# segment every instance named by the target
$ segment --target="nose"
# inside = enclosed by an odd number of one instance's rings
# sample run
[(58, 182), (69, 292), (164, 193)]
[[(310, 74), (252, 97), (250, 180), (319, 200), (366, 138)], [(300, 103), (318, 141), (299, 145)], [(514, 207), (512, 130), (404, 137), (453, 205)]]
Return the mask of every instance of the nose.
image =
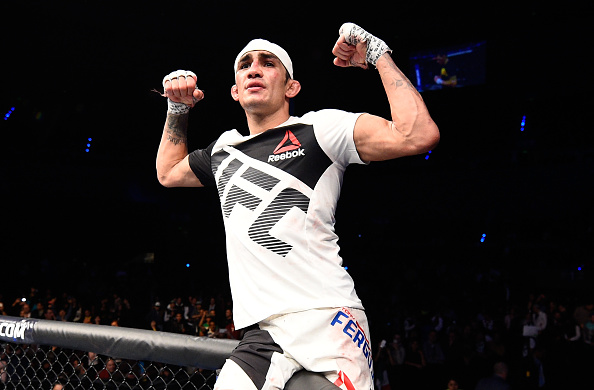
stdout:
[(255, 78), (262, 77), (262, 68), (258, 60), (254, 60), (251, 65), (249, 69), (248, 76), (248, 78)]

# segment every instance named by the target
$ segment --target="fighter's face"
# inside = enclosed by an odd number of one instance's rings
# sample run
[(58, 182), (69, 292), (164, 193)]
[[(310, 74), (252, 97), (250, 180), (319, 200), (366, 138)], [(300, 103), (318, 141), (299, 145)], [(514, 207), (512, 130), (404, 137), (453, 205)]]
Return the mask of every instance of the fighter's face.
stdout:
[(288, 83), (286, 77), (286, 70), (281, 61), (274, 55), (266, 51), (254, 51), (246, 53), (239, 61), (236, 72), (236, 83), (232, 88), (232, 96), (234, 100), (239, 101), (243, 108), (247, 110), (259, 107), (274, 107), (281, 106), (285, 101)]

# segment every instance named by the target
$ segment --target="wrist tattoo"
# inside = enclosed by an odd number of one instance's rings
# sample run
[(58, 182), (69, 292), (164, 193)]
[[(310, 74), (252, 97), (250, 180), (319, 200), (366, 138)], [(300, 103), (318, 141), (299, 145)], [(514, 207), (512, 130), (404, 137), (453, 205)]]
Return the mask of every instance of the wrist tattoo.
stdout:
[(171, 142), (176, 145), (183, 143), (185, 144), (187, 141), (188, 114), (174, 114), (168, 113), (167, 116), (166, 126), (167, 140)]

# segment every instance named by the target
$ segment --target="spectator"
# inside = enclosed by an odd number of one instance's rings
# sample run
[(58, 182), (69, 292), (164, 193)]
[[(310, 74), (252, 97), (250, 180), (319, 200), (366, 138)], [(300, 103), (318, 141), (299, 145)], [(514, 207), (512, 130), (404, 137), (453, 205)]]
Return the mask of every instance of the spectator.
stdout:
[(164, 316), (164, 323), (166, 324), (170, 323), (170, 322), (175, 316), (176, 311), (175, 300), (172, 300), (167, 306), (163, 314)]
[(446, 372), (458, 372), (465, 366), (464, 353), (464, 347), (460, 339), (458, 332), (454, 329), (450, 329), (447, 335), (447, 339), (445, 343), (443, 348), (444, 356), (444, 361)]
[(214, 319), (209, 322), (209, 327), (207, 333), (207, 337), (212, 338), (219, 338), (220, 336), (219, 328)]
[(405, 346), (400, 333), (395, 333), (392, 341), (388, 343), (387, 350), (391, 358), (391, 364), (388, 370), (388, 375), (391, 386), (399, 390), (402, 386), (402, 380), (403, 370), (406, 354)]
[(425, 374), (425, 379), (428, 383), (428, 387), (435, 388), (439, 386), (443, 373), (445, 358), (441, 345), (438, 342), (437, 335), (437, 331), (431, 330), (428, 335), (427, 339), (423, 345), (423, 353), (426, 363)]
[(211, 322), (215, 322), (215, 312), (214, 310), (207, 313), (205, 318), (204, 320), (200, 325), (200, 326), (204, 331), (205, 335), (207, 335), (209, 330), (211, 326), (210, 325)]
[(195, 308), (195, 309), (191, 317), (193, 332), (198, 335), (202, 326), (202, 324), (206, 321), (206, 317), (207, 313), (202, 307), (201, 301), (196, 301)]
[(112, 313), (109, 306), (109, 300), (106, 298), (102, 298), (100, 302), (100, 306), (98, 311), (98, 315), (102, 318), (101, 319), (107, 323), (109, 323), (111, 318), (112, 318)]
[(405, 368), (403, 378), (404, 384), (404, 388), (418, 388), (419, 384), (423, 382), (422, 374), (426, 365), (426, 361), (420, 345), (418, 339), (411, 339), (408, 348), (406, 351), (406, 355), (404, 363)]
[(437, 311), (435, 315), (431, 318), (431, 322), (432, 330), (436, 331), (438, 333), (436, 334), (441, 334), (442, 331), (444, 327), (444, 319), (442, 314), (441, 311)]
[(0, 315), (5, 316), (7, 316), (7, 314), (4, 307), (4, 303), (2, 302), (0, 302)]
[(31, 317), (33, 318), (40, 319), (44, 319), (46, 310), (44, 305), (43, 302), (39, 302), (35, 303), (31, 311)]
[(226, 309), (225, 314), (225, 320), (226, 322), (225, 327), (226, 331), (225, 333), (227, 338), (231, 339), (235, 339), (239, 340), (241, 336), (241, 332), (235, 329), (235, 325), (234, 324), (232, 310), (230, 309)]
[(91, 310), (87, 309), (85, 309), (84, 312), (83, 323), (87, 323), (89, 324), (93, 323), (93, 318)]
[(46, 309), (44, 313), (44, 319), (49, 320), (56, 320), (56, 318), (53, 309)]
[(100, 365), (101, 363), (98, 354), (94, 352), (87, 352), (86, 363), (83, 359), (83, 364), (85, 368), (87, 377), (91, 380), (95, 380), (98, 376), (100, 371)]
[(116, 307), (116, 310), (113, 318), (117, 319), (120, 326), (130, 327), (132, 322), (131, 313), (132, 313), (131, 306), (129, 299), (125, 298), (121, 299)]
[(435, 330), (429, 331), (428, 337), (423, 346), (423, 353), (426, 361), (428, 365), (442, 365), (445, 360), (444, 354), (440, 344), (438, 343), (437, 334)]
[(74, 322), (78, 322), (76, 323), (82, 322), (83, 318), (83, 313), (84, 313), (83, 309), (81, 305), (76, 298), (72, 298), (72, 299), (69, 303), (71, 315), (71, 321)]
[(392, 342), (389, 345), (390, 354), (391, 354), (394, 361), (394, 365), (399, 366), (404, 364), (406, 354), (404, 345), (402, 341), (401, 333), (394, 334)]
[(58, 321), (66, 322), (68, 320), (67, 318), (67, 314), (65, 309), (60, 309), (58, 315), (54, 318)]
[(154, 322), (156, 327), (156, 330), (163, 331), (164, 321), (164, 315), (160, 302), (156, 301), (150, 310), (149, 314), (147, 316), (148, 322), (152, 324), (152, 322)]
[(480, 319), (480, 324), (485, 335), (486, 340), (489, 342), (495, 329), (495, 324), (494, 320), (491, 315), (488, 311), (484, 311)]
[(171, 320), (169, 324), (169, 332), (181, 334), (183, 334), (187, 333), (185, 321), (184, 321), (182, 312), (177, 312), (173, 318)]
[(594, 313), (593, 311), (590, 315), (589, 320), (584, 324), (583, 329), (583, 340), (587, 345), (592, 346), (594, 347)]
[(459, 384), (457, 380), (455, 379), (450, 379), (447, 383), (447, 390), (460, 390), (459, 388)]
[(374, 365), (375, 388), (379, 390), (391, 390), (389, 375), (389, 371), (394, 362), (390, 353), (386, 340), (382, 340), (379, 345), (373, 361)]
[(123, 378), (121, 374), (117, 369), (116, 361), (112, 358), (108, 358), (105, 364), (105, 368), (99, 372), (99, 378), (104, 381), (111, 380), (118, 382), (122, 382)]
[(3, 384), (7, 383), (8, 379), (8, 374), (6, 368), (8, 365), (8, 359), (5, 360), (6, 355), (1, 355), (0, 358), (0, 383)]
[(180, 296), (179, 296), (175, 298), (174, 303), (174, 309), (173, 309), (175, 313), (179, 313), (178, 312), (185, 316), (187, 308), (187, 307)]
[(563, 338), (569, 342), (573, 342), (577, 341), (581, 339), (581, 329), (573, 317), (564, 322), (563, 333)]
[(404, 321), (404, 324), (405, 338), (408, 339), (412, 338), (416, 331), (416, 319), (414, 315), (410, 315), (412, 316), (408, 316)]
[(511, 305), (508, 309), (507, 313), (504, 317), (504, 324), (505, 328), (508, 333), (512, 331), (512, 327), (513, 328), (517, 327), (516, 323), (518, 322), (518, 307), (515, 305)]
[(580, 327), (582, 327), (589, 321), (591, 314), (594, 310), (594, 305), (591, 301), (587, 301), (587, 303), (581, 305), (576, 307), (573, 314), (574, 318)]
[(502, 362), (497, 362), (493, 367), (493, 375), (489, 377), (483, 378), (476, 384), (475, 390), (509, 390), (510, 386), (507, 382), (508, 371), (508, 367), (506, 363)]
[(209, 312), (214, 311), (216, 311), (217, 306), (216, 303), (216, 299), (213, 297), (211, 297), (209, 303), (209, 307), (207, 309)]
[(537, 327), (539, 334), (542, 334), (545, 330), (547, 326), (548, 321), (546, 313), (542, 310), (544, 308), (539, 304), (534, 304), (533, 307), (532, 319), (532, 323)]
[(17, 312), (19, 317), (26, 318), (32, 318), (31, 310), (29, 305), (26, 301), (26, 298), (17, 298), (12, 305), (13, 311)]
[(188, 304), (185, 308), (184, 313), (184, 319), (190, 323), (192, 323), (192, 318), (197, 312), (196, 304), (197, 300), (197, 298), (193, 296), (189, 296), (188, 299)]
[(70, 363), (79, 382), (81, 381), (86, 374), (86, 369), (82, 363), (78, 356), (75, 355), (71, 358)]

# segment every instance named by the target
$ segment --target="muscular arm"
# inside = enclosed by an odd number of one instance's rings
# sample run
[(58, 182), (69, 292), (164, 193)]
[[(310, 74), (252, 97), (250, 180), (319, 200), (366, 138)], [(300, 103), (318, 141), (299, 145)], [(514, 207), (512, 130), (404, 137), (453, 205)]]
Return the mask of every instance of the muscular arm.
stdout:
[(355, 143), (361, 158), (365, 161), (378, 161), (427, 152), (436, 146), (440, 137), (438, 128), (431, 118), (422, 98), (418, 92), (396, 65), (387, 52), (378, 59), (377, 66), (389, 103), (391, 112), (391, 121), (373, 115), (365, 114), (360, 117), (356, 124), (354, 132)]
[(354, 133), (355, 144), (360, 157), (365, 161), (377, 161), (423, 153), (435, 147), (439, 140), (439, 130), (431, 118), (421, 96), (402, 72), (395, 64), (390, 56), (391, 51), (383, 41), (370, 34), (358, 26), (351, 23), (344, 23), (340, 30), (340, 36), (332, 51), (336, 57), (334, 61), (335, 65), (343, 67), (350, 66), (355, 66), (367, 69), (369, 63), (375, 65), (379, 73), (389, 102), (391, 113), (391, 120), (372, 115), (365, 114), (360, 116), (355, 126)]
[[(157, 155), (156, 165), (158, 180), (164, 187), (199, 187), (203, 186), (190, 167), (188, 157), (187, 136), (189, 113), (189, 109), (184, 109), (185, 113), (173, 110), (171, 105), (167, 116)], [(195, 103), (204, 98), (203, 92), (196, 88), (196, 81), (195, 76), (177, 74), (164, 82), (165, 96), (172, 101), (182, 107), (193, 107)]]

